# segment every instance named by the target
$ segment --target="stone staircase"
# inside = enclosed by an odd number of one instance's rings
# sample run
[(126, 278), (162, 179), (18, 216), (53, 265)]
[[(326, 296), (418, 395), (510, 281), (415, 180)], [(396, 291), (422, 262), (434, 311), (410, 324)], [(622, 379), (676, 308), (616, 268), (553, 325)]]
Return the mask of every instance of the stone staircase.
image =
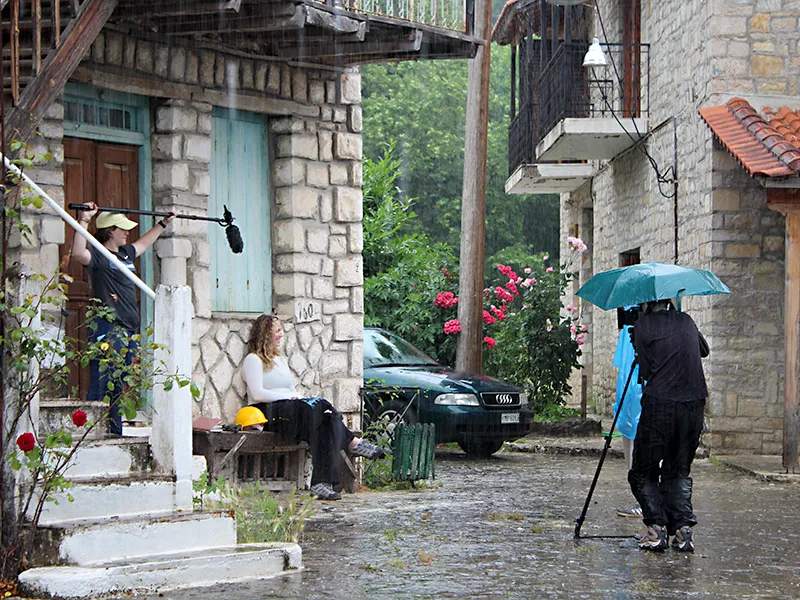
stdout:
[[(166, 590), (261, 578), (301, 568), (301, 551), (296, 544), (237, 544), (235, 522), (229, 513), (196, 513), (179, 498), (174, 476), (156, 472), (151, 456), (151, 447), (148, 437), (126, 437), (104, 440), (99, 431), (80, 446), (65, 476), (74, 484), (69, 492), (75, 501), (69, 502), (65, 495), (46, 505), (41, 517), (30, 569), (20, 575), (21, 593), (37, 597), (81, 598), (123, 593), (160, 593)], [(72, 426), (70, 416), (78, 406), (88, 412), (101, 410), (91, 404), (59, 400), (42, 402), (40, 406), (41, 436), (59, 426)]]

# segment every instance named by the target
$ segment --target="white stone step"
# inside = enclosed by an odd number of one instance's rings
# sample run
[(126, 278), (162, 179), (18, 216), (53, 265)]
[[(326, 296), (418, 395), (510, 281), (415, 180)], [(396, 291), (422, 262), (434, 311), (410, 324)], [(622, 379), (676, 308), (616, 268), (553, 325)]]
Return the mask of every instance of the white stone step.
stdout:
[[(175, 487), (174, 482), (168, 477), (137, 473), (126, 476), (91, 478), (69, 478), (74, 485), (66, 492), (53, 495), (57, 503), (49, 502), (45, 503), (39, 523), (43, 525), (64, 525), (89, 519), (97, 519), (132, 516), (168, 514), (173, 513)], [(72, 503), (67, 499), (67, 492), (75, 499)]]
[(147, 472), (150, 467), (150, 451), (147, 439), (135, 438), (117, 438), (113, 439), (84, 441), (78, 449), (65, 473), (67, 478), (115, 475), (121, 475), (133, 472)]
[(72, 414), (79, 409), (85, 411), (90, 421), (97, 423), (88, 435), (86, 439), (100, 439), (104, 437), (108, 426), (103, 422), (108, 411), (108, 404), (100, 401), (86, 401), (66, 399), (43, 399), (40, 403), (40, 415), (39, 419), (40, 427), (39, 435), (43, 436), (64, 429), (73, 435), (76, 440), (85, 433), (85, 426), (77, 427), (72, 423)]
[(302, 568), (302, 556), (300, 546), (290, 543), (250, 544), (198, 552), (189, 552), (155, 560), (124, 563), (107, 563), (90, 567), (49, 567), (28, 569), (19, 576), (21, 594), (32, 597), (89, 598), (112, 594), (159, 593), (180, 588), (199, 587), (257, 579), (263, 579), (289, 571), (294, 571)]
[(234, 519), (227, 513), (186, 513), (157, 518), (116, 519), (109, 521), (92, 521), (64, 526), (41, 527), (37, 533), (39, 537), (37, 547), (40, 553), (33, 562), (38, 565), (67, 565), (90, 566), (95, 564), (173, 554), (189, 548), (197, 551), (236, 545), (236, 528)]

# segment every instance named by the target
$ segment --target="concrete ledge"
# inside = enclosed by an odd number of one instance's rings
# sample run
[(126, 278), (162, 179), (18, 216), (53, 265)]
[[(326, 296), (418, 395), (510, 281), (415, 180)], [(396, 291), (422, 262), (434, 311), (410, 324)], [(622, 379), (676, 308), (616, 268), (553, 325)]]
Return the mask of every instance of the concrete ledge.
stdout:
[(263, 579), (302, 568), (302, 554), (299, 545), (290, 543), (245, 544), (232, 547), (160, 558), (150, 562), (108, 563), (91, 567), (50, 567), (29, 569), (19, 576), (21, 594), (41, 598), (95, 598), (113, 594), (156, 593), (182, 588), (199, 587), (258, 579)]
[(757, 478), (763, 481), (781, 483), (800, 483), (800, 473), (787, 473), (782, 464), (782, 457), (777, 455), (719, 455), (712, 458), (725, 466)]

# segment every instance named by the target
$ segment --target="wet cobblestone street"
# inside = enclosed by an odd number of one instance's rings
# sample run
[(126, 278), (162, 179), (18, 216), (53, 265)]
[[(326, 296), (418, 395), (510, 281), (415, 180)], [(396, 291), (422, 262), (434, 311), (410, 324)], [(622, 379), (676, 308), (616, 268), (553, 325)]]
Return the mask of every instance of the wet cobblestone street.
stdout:
[(581, 535), (629, 535), (624, 539), (573, 539), (574, 519), (580, 514), (598, 458), (500, 452), (490, 460), (470, 460), (458, 451), (437, 452), (437, 481), (433, 489), (349, 495), (337, 503), (317, 503), (318, 513), (308, 525), (303, 546), (303, 572), (245, 585), (171, 593), (160, 596), (180, 600), (205, 598), (356, 599), (435, 598), (551, 598), (555, 599), (612, 598), (786, 599), (800, 597), (800, 525), (798, 521), (800, 486), (766, 483), (703, 460), (694, 465), (697, 552), (693, 555), (673, 552), (654, 554), (639, 550), (632, 535), (643, 530), (640, 520), (616, 518), (614, 508), (632, 503), (622, 460), (609, 458), (604, 467)]

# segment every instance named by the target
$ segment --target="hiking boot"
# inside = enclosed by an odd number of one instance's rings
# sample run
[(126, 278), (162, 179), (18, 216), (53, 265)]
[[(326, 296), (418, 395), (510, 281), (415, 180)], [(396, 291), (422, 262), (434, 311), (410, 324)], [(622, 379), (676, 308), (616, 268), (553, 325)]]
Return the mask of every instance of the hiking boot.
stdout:
[(693, 541), (693, 532), (691, 527), (687, 525), (677, 530), (671, 544), (674, 549), (681, 552), (694, 552), (695, 549)]
[(662, 552), (669, 547), (666, 528), (664, 526), (656, 525), (649, 525), (645, 534), (638, 541), (639, 547), (645, 550)]
[(385, 454), (382, 448), (372, 444), (363, 439), (362, 439), (353, 447), (348, 447), (347, 451), (350, 455), (363, 457), (372, 460), (382, 458)]
[(629, 507), (625, 508), (618, 508), (616, 511), (617, 516), (625, 518), (636, 518), (641, 519), (643, 515), (642, 509), (638, 503), (635, 503)]
[(335, 491), (329, 483), (317, 483), (310, 488), (311, 494), (321, 500), (328, 501), (333, 501), (341, 499), (341, 494)]

